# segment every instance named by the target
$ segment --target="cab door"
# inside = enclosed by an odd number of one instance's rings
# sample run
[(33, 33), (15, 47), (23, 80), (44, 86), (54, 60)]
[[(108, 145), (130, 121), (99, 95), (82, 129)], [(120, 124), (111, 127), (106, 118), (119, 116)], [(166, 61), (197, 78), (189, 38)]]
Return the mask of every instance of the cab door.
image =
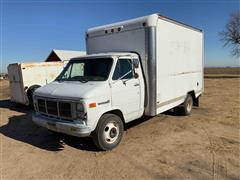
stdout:
[(134, 77), (134, 71), (132, 61), (130, 58), (122, 58), (117, 61), (114, 72), (112, 78), (111, 88), (112, 90), (112, 104), (113, 108), (118, 108), (123, 112), (126, 122), (130, 121), (139, 117), (140, 99), (140, 84), (139, 79), (138, 77)]

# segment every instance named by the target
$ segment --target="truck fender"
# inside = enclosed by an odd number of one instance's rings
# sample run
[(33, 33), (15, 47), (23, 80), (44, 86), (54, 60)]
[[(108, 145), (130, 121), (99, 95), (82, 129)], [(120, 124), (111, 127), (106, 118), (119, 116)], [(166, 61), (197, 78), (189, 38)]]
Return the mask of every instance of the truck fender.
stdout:
[(99, 121), (103, 115), (108, 114), (114, 114), (120, 117), (123, 122), (124, 126), (124, 130), (125, 128), (125, 119), (121, 110), (119, 109), (108, 109), (110, 110), (106, 111), (100, 115), (98, 121), (97, 120), (94, 124), (94, 130), (95, 130)]

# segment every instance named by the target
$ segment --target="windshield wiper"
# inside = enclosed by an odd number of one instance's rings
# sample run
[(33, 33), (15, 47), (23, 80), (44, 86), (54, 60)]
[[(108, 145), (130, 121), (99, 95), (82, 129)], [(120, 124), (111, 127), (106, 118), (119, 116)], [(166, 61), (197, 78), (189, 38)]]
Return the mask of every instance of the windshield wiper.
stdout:
[(77, 78), (79, 79), (58, 79), (54, 80), (60, 83), (66, 81), (79, 81), (83, 83), (87, 83), (89, 81), (87, 80), (81, 79)]
[(87, 80), (83, 80), (79, 79), (78, 81), (82, 82), (83, 83), (87, 83), (89, 81)]
[(64, 81), (65, 80), (58, 79), (54, 80), (60, 83)]

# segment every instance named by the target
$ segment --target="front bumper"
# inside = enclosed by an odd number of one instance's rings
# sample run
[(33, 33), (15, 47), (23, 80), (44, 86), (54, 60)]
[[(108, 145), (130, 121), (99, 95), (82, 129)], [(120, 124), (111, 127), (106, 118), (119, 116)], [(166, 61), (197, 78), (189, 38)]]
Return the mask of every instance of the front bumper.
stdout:
[(85, 125), (76, 123), (74, 122), (63, 122), (56, 119), (45, 117), (41, 115), (36, 115), (35, 113), (32, 117), (33, 122), (40, 126), (44, 127), (50, 130), (66, 134), (79, 137), (85, 137), (90, 135), (91, 133), (91, 128)]

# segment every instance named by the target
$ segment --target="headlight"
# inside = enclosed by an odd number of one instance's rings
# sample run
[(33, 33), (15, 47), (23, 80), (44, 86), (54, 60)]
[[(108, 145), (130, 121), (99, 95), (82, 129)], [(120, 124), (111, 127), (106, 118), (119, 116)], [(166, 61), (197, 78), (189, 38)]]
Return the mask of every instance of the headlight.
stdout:
[(85, 113), (83, 112), (85, 111), (84, 104), (83, 103), (78, 103), (76, 107), (76, 111), (79, 112)]
[(86, 117), (86, 112), (85, 107), (83, 102), (79, 103), (76, 105), (76, 114), (78, 118), (85, 119)]

